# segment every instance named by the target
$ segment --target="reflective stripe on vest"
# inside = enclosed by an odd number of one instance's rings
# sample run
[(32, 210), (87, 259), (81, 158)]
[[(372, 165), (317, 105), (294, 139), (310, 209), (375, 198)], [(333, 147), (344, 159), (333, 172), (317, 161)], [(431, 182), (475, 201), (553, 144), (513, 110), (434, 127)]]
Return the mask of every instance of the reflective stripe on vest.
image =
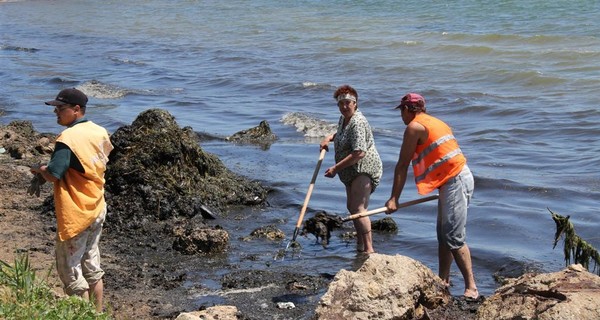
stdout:
[[(431, 165), (427, 168), (423, 168), (424, 164), (422, 163), (422, 159), (426, 155), (432, 150), (440, 144), (450, 139), (455, 139), (452, 135), (441, 137), (444, 138), (450, 138), (438, 143), (439, 140), (435, 142), (422, 153), (417, 159), (412, 162), (413, 166), (417, 172), (423, 172), (415, 177), (415, 182), (419, 183), (418, 182), (423, 180), (426, 178), (427, 174), (434, 170), (438, 167), (457, 155), (462, 153), (461, 149), (459, 148), (456, 149), (447, 154), (440, 159), (436, 161)], [(434, 147), (434, 143), (436, 146)]]
[(411, 162), (412, 163), (415, 180), (419, 194), (426, 194), (438, 188), (451, 178), (460, 172), (466, 161), (466, 160), (450, 127), (442, 121), (426, 114), (418, 113), (414, 120), (424, 126), (428, 131), (428, 138), (424, 145), (417, 146)]

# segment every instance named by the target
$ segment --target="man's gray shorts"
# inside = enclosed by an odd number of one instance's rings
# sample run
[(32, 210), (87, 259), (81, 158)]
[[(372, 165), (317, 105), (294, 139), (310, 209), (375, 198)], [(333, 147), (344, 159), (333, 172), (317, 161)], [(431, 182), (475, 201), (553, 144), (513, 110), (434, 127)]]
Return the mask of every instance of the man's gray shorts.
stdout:
[(474, 180), (471, 172), (466, 164), (462, 171), (456, 176), (447, 181), (444, 185), (439, 188), (438, 216), (436, 229), (438, 241), (440, 245), (446, 245), (452, 250), (461, 248), (465, 244), (466, 234), (467, 209), (474, 190)]

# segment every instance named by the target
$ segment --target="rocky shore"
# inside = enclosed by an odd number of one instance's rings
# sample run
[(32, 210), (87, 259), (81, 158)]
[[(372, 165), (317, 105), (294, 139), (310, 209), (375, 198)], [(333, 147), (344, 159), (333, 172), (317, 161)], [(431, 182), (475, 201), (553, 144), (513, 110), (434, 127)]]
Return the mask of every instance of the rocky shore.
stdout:
[[(107, 309), (118, 319), (173, 319), (182, 312), (198, 310), (212, 305), (200, 305), (190, 298), (191, 293), (207, 289), (198, 284), (184, 286), (187, 270), (202, 268), (230, 269), (229, 273), (221, 279), (221, 285), (230, 292), (223, 300), (238, 306), (240, 317), (248, 319), (259, 319), (265, 314), (285, 313), (288, 318), (302, 318), (313, 313), (314, 305), (298, 305), (292, 310), (280, 310), (272, 300), (289, 294), (307, 296), (322, 294), (331, 278), (289, 272), (275, 273), (264, 271), (240, 271), (233, 265), (217, 265), (228, 238), (227, 231), (205, 223), (211, 212), (230, 212), (231, 220), (238, 216), (234, 212), (251, 211), (253, 207), (260, 207), (266, 199), (267, 189), (256, 182), (250, 181), (227, 170), (215, 156), (203, 152), (198, 146), (198, 139), (190, 129), (178, 127), (172, 116), (162, 110), (152, 110), (139, 116), (131, 126), (121, 128), (111, 136), (116, 148), (111, 155), (111, 165), (107, 175), (106, 194), (110, 212), (105, 226), (101, 245), (105, 275), (105, 298)], [(17, 253), (29, 254), (33, 266), (41, 275), (50, 270), (49, 282), (60, 295), (62, 290), (54, 268), (54, 236), (56, 231), (51, 184), (43, 184), (40, 197), (30, 196), (26, 192), (32, 177), (28, 169), (31, 164), (47, 162), (53, 150), (54, 135), (35, 132), (30, 122), (18, 121), (0, 127), (0, 175), (3, 181), (0, 187), (1, 198), (0, 211), (0, 260), (12, 263)], [(247, 303), (251, 300), (258, 302), (259, 308)], [(205, 260), (214, 260), (218, 262), (209, 264)], [(224, 214), (220, 219), (228, 219)]]
[[(132, 125), (121, 128), (111, 136), (115, 148), (107, 174), (107, 200), (110, 214), (101, 243), (105, 276), (105, 299), (108, 309), (116, 319), (170, 319), (200, 316), (189, 313), (205, 309), (204, 319), (351, 319), (482, 319), (600, 319), (600, 278), (575, 265), (555, 274), (528, 274), (506, 282), (493, 296), (470, 301), (451, 296), (439, 285), (437, 277), (426, 267), (400, 256), (371, 255), (358, 270), (343, 270), (335, 275), (311, 275), (293, 270), (284, 271), (238, 270), (237, 266), (205, 262), (223, 253), (229, 235), (227, 231), (206, 223), (214, 211), (245, 212), (265, 204), (269, 188), (231, 172), (214, 156), (203, 152), (191, 128), (179, 128), (170, 114), (154, 108), (141, 114)], [(54, 236), (56, 232), (50, 184), (43, 185), (41, 197), (29, 196), (26, 191), (31, 177), (28, 168), (31, 164), (48, 161), (54, 145), (54, 135), (37, 133), (29, 122), (16, 122), (0, 127), (0, 195), (0, 260), (12, 262), (17, 253), (29, 254), (33, 266), (43, 274), (50, 270), (49, 282), (59, 293), (63, 293), (54, 268)], [(190, 296), (205, 289), (202, 285), (186, 283), (186, 271), (200, 266), (228, 270), (220, 281), (221, 290), (226, 293), (217, 307), (209, 303), (200, 305)], [(262, 122), (259, 129), (271, 141), (276, 138)], [(400, 282), (384, 281), (392, 276)]]

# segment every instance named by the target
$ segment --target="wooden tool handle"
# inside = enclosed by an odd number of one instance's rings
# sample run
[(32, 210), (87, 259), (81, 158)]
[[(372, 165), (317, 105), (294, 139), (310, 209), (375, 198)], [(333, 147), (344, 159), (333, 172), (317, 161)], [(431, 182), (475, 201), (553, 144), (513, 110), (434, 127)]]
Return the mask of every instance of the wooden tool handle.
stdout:
[[(379, 208), (362, 213), (351, 215), (347, 217), (342, 220), (344, 222), (376, 214), (387, 211), (387, 207), (383, 207)], [(439, 195), (434, 195), (430, 196), (405, 202), (401, 203), (398, 205), (398, 209), (425, 202), (437, 199), (439, 198)]]
[(305, 198), (296, 226), (296, 228), (300, 228), (301, 224), (302, 224), (303, 218), (307, 209), (308, 204), (314, 187), (315, 182), (319, 172), (321, 164), (327, 151), (326, 149), (322, 149), (320, 153), (319, 159), (316, 166)]

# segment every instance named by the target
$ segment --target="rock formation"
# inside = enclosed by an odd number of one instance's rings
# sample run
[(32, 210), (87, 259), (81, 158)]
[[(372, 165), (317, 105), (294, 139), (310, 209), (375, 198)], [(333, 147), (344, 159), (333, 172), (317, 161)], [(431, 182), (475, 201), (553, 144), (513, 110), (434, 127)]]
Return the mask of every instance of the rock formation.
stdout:
[(273, 133), (267, 121), (263, 119), (258, 126), (248, 129), (240, 131), (225, 139), (228, 141), (239, 143), (248, 143), (258, 145), (264, 150), (267, 150), (274, 141), (277, 140), (277, 136)]
[(471, 301), (451, 296), (444, 287), (443, 282), (428, 268), (417, 261), (407, 257), (372, 254), (356, 272), (340, 270), (317, 306), (315, 318), (320, 320), (333, 319), (467, 319), (490, 320), (535, 319), (544, 320), (559, 319), (563, 320), (600, 319), (600, 277), (588, 271), (580, 265), (572, 265), (559, 272), (549, 273), (528, 273), (516, 279), (510, 279), (491, 296)]
[(3, 126), (0, 130), (0, 147), (7, 153), (14, 159), (33, 159), (43, 155), (49, 156), (54, 151), (54, 142), (55, 138), (53, 134), (43, 133), (39, 133), (35, 131), (31, 122), (29, 121), (13, 121), (6, 126)]
[(416, 260), (400, 255), (393, 256), (378, 254), (371, 254), (361, 267), (355, 272), (343, 270), (338, 272), (316, 309), (316, 318), (322, 320), (337, 319), (420, 319), (427, 313), (426, 309), (434, 309), (447, 304), (450, 300), (450, 294), (446, 289), (442, 280), (438, 277), (428, 268)]
[(477, 319), (534, 319), (545, 320), (556, 319), (567, 320), (600, 319), (600, 277), (588, 271), (579, 264), (570, 266), (559, 272), (538, 274), (530, 273), (513, 280), (496, 290), (495, 294), (487, 298), (477, 311)]

